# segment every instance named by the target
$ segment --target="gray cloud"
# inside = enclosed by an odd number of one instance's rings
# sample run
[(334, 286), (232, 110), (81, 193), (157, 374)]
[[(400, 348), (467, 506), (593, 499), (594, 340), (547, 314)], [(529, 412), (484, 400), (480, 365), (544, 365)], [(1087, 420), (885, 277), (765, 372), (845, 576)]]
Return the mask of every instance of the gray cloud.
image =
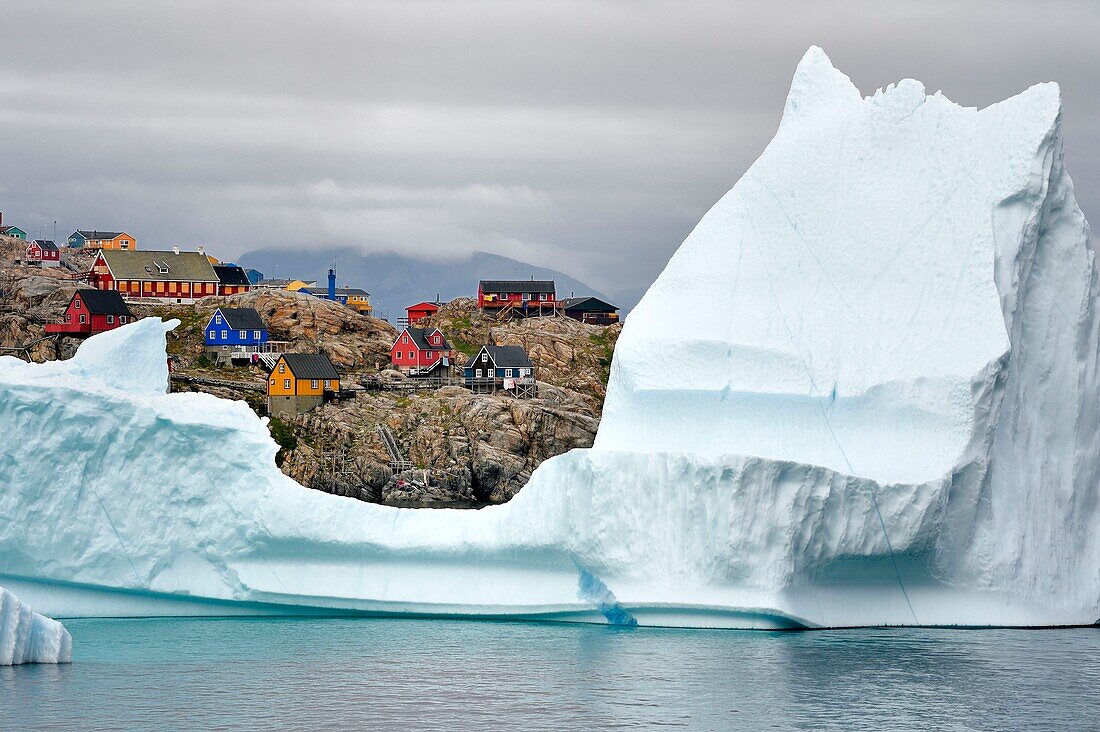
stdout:
[(983, 107), (1042, 80), (1058, 80), (1063, 87), (1067, 157), (1086, 214), (1100, 210), (1100, 8), (1096, 2), (740, 2), (403, 0), (399, 2), (63, 2), (7, 0), (3, 15), (5, 43), (0, 72), (0, 211), (28, 229), (56, 219), (62, 236), (78, 226), (127, 229), (148, 246), (202, 243), (228, 258), (258, 246), (358, 247), (445, 256), (482, 249), (565, 270), (612, 294), (646, 285), (700, 216), (741, 175), (774, 133), (793, 68), (808, 44), (819, 43), (865, 93), (904, 77), (918, 78), (963, 104)]

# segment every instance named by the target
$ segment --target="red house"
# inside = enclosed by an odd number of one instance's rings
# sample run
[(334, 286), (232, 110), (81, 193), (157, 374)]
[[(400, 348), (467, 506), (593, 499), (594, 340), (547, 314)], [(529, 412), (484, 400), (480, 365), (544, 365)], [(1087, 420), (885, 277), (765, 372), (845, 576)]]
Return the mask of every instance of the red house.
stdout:
[(60, 251), (53, 241), (49, 240), (34, 240), (26, 247), (26, 256), (28, 261), (37, 263), (43, 267), (55, 267), (60, 266)]
[(81, 336), (88, 336), (110, 330), (135, 320), (118, 291), (110, 291), (82, 289), (74, 293), (70, 302), (60, 323), (50, 323), (45, 326), (46, 332)]
[(434, 302), (424, 301), (406, 308), (408, 325), (412, 326), (416, 325), (425, 319), (437, 313), (440, 308), (440, 303)]
[(537, 281), (532, 279), (527, 281), (519, 280), (483, 280), (479, 282), (477, 302), (479, 309), (501, 311), (507, 308), (519, 315), (541, 314), (547, 311), (552, 315), (557, 306), (554, 281)]
[(434, 372), (443, 375), (443, 371), (435, 372), (441, 366), (444, 370), (450, 366), (454, 358), (454, 351), (440, 330), (436, 328), (424, 328), (406, 327), (398, 336), (390, 350), (391, 362), (396, 368), (413, 376), (426, 376)]

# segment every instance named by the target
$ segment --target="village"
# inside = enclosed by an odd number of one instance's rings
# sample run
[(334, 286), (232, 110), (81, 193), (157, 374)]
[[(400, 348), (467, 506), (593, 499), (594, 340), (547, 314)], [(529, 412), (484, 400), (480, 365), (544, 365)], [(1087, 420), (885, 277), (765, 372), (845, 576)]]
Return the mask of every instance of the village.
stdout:
[(268, 424), (281, 448), (277, 460), (284, 472), (308, 487), (367, 500), (402, 505), (474, 506), (510, 499), (542, 460), (572, 448), (592, 445), (619, 323), (618, 308), (594, 296), (559, 298), (553, 280), (483, 279), (471, 285), (470, 297), (444, 302), (415, 291), (394, 326), (375, 317), (368, 290), (339, 283), (335, 262), (322, 283), (306, 278), (266, 278), (262, 272), (219, 259), (203, 248), (143, 249), (135, 237), (124, 231), (76, 230), (61, 247), (53, 240), (32, 239), (18, 226), (5, 225), (0, 213), (0, 243), (5, 245), (0, 284), (0, 353), (38, 361), (70, 357), (82, 340), (148, 316), (180, 319), (181, 325), (170, 335), (168, 365), (171, 391), (202, 391), (247, 402)]

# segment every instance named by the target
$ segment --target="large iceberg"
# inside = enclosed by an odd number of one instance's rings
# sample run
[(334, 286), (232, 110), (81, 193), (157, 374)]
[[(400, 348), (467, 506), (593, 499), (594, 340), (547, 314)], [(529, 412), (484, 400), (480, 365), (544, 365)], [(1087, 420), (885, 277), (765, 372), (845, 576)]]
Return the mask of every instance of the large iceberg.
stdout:
[(72, 638), (61, 623), (36, 613), (10, 592), (0, 586), (0, 667), (30, 663), (71, 663)]
[(476, 511), (392, 509), (302, 489), (277, 470), (269, 431), (244, 404), (201, 394), (166, 394), (165, 332), (175, 324), (149, 319), (91, 338), (71, 361), (37, 365), (0, 358), (0, 581), (54, 616), (276, 613), (385, 613), (563, 619), (624, 624), (779, 628), (892, 624), (1033, 625), (1093, 624), (1100, 616), (1100, 530), (1097, 278), (1087, 227), (1062, 164), (1059, 88), (1046, 83), (984, 110), (960, 107), (909, 79), (866, 98), (813, 47), (799, 65), (776, 138), (742, 179), (699, 223), (630, 317), (619, 341), (596, 445), (546, 461), (511, 503)]

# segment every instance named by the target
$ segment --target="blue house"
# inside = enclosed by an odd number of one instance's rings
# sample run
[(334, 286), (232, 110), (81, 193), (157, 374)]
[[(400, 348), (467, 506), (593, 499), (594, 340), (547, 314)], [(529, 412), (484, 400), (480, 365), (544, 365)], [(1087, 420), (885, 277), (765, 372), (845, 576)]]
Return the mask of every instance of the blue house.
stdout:
[(519, 346), (484, 345), (464, 366), (464, 384), (475, 393), (494, 393), (499, 390), (507, 391), (518, 397), (537, 397), (537, 389), (534, 366), (524, 349)]
[(238, 360), (259, 361), (259, 354), (269, 352), (269, 333), (258, 312), (252, 308), (218, 308), (211, 316), (204, 329), (204, 339), (208, 355), (220, 364)]
[(258, 270), (251, 268), (245, 270), (246, 277), (253, 286), (257, 285), (261, 281), (265, 279), (264, 274)]

